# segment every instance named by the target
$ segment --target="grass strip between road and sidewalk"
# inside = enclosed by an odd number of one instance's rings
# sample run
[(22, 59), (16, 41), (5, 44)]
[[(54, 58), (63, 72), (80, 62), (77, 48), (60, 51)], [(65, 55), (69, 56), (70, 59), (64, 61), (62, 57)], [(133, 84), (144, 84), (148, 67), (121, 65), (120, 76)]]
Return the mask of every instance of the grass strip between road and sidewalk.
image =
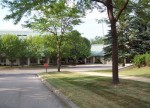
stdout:
[(51, 72), (47, 73), (43, 73), (39, 74), (40, 76), (66, 96), (72, 101), (80, 107), (83, 108), (150, 108), (150, 85), (149, 83), (145, 83), (133, 81), (125, 80), (120, 80), (121, 82), (120, 84), (116, 86), (111, 84), (111, 78), (96, 76), (92, 76), (84, 74), (69, 72)]
[[(131, 68), (123, 70), (119, 70), (119, 75), (121, 75), (134, 76), (145, 77), (150, 78), (150, 67), (144, 67), (138, 68), (135, 67)], [(100, 73), (98, 72), (108, 74), (112, 74), (112, 70), (95, 70), (92, 72), (97, 72)]]

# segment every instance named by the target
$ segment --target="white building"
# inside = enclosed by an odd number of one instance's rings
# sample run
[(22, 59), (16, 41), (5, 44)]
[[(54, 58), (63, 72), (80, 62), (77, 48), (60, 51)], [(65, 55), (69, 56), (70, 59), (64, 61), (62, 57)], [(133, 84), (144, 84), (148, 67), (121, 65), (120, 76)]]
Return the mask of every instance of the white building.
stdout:
[(0, 36), (6, 34), (13, 34), (19, 36), (25, 36), (23, 37), (30, 36), (39, 35), (40, 33), (33, 31), (10, 31), (2, 30), (4, 31), (0, 31)]

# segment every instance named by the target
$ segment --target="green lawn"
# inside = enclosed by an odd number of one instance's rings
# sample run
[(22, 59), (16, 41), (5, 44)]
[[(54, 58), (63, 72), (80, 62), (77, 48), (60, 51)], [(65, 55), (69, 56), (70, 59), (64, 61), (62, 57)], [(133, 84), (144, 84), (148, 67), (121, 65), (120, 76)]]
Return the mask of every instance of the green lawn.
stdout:
[(141, 68), (134, 68), (120, 71), (120, 74), (123, 75), (137, 76), (147, 77), (150, 78), (150, 67), (143, 67)]
[[(122, 75), (136, 76), (146, 77), (150, 78), (150, 67), (149, 67), (135, 68), (134, 66), (134, 68), (122, 70), (119, 71), (119, 74)], [(111, 70), (97, 70), (93, 72), (98, 72), (110, 74), (112, 73)]]
[(40, 74), (43, 78), (60, 91), (81, 108), (150, 108), (150, 85), (149, 83), (145, 83), (133, 81), (125, 80), (120, 80), (121, 82), (122, 83), (116, 86), (115, 86), (111, 84), (111, 78), (102, 77), (96, 76), (91, 76), (83, 74), (78, 73), (64, 72), (52, 72), (47, 74), (45, 73)]
[[(113, 71), (111, 70), (94, 70), (94, 72), (98, 72), (107, 73), (111, 73)], [(91, 72), (90, 70), (89, 72)]]

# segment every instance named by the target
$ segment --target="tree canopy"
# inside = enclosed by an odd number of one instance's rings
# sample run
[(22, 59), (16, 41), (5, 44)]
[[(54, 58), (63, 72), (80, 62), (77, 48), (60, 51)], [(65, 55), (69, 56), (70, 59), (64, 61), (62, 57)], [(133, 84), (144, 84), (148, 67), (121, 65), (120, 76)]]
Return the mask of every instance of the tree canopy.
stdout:
[(5, 54), (5, 58), (6, 57), (10, 60), (11, 64), (12, 65), (14, 61), (15, 60), (17, 60), (15, 59), (20, 57), (20, 53), (22, 49), (21, 48), (20, 46), (21, 44), (18, 37), (14, 35), (6, 34), (8, 35), (5, 35), (1, 37), (2, 43), (2, 53)]
[[(55, 65), (55, 58), (57, 58), (57, 49), (56, 42), (57, 44), (56, 37), (57, 36), (51, 35), (46, 35), (38, 36), (40, 35), (34, 36), (30, 36), (26, 38), (22, 39), (17, 37), (16, 35), (9, 34), (7, 35), (2, 35), (0, 38), (1, 45), (0, 50), (0, 57), (8, 58), (11, 61), (12, 65), (15, 60), (19, 58), (21, 59), (26, 58), (31, 58), (35, 59), (39, 58), (39, 59), (43, 57), (48, 58), (53, 58)], [(90, 41), (87, 39), (83, 37), (81, 37), (81, 34), (77, 31), (73, 31), (64, 36), (61, 48), (61, 57), (64, 58), (72, 58), (72, 59), (76, 58), (77, 61), (80, 58), (85, 58), (89, 56), (90, 54)], [(79, 35), (74, 35), (77, 34)]]
[(26, 38), (27, 46), (27, 50), (28, 54), (27, 52), (28, 56), (28, 57), (41, 58), (43, 54), (43, 49), (44, 51), (43, 47), (44, 49), (43, 42), (43, 38), (40, 36), (29, 36), (27, 40)]
[[(66, 35), (66, 38), (67, 40), (65, 45), (67, 45), (69, 49), (70, 50), (66, 49), (70, 52), (67, 53), (70, 54), (67, 56), (75, 59), (83, 58), (87, 58), (90, 54), (90, 51), (91, 45), (89, 40), (83, 37), (81, 37), (81, 35), (78, 31), (74, 30), (75, 31), (72, 31)], [(68, 51), (65, 51), (63, 52), (67, 52)]]
[[(118, 54), (119, 59), (129, 58), (127, 57), (133, 58), (134, 55), (139, 54), (143, 54), (150, 51), (149, 46), (150, 48), (149, 43), (150, 43), (149, 40), (149, 21), (147, 18), (149, 15), (150, 10), (149, 1), (141, 1), (141, 0), (134, 2), (133, 0), (132, 5), (133, 6), (135, 7), (130, 7), (131, 5), (131, 3), (125, 12), (121, 17), (118, 22), (117, 26), (118, 34), (118, 50), (119, 50)], [(110, 33), (107, 36), (106, 34), (105, 43), (107, 45), (105, 48), (105, 55), (108, 59), (109, 58), (112, 56), (112, 50), (111, 52), (112, 45), (111, 43), (112, 39)]]

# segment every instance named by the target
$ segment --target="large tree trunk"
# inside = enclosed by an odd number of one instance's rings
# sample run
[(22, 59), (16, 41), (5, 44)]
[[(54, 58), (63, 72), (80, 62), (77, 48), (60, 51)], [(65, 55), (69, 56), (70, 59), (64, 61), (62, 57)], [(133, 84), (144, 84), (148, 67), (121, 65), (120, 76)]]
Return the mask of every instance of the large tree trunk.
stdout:
[(113, 8), (114, 8), (113, 4), (113, 0), (91, 0), (94, 1), (99, 2), (103, 4), (107, 7), (107, 11), (110, 23), (111, 23), (111, 27), (112, 43), (112, 66), (113, 78), (113, 82), (114, 84), (118, 84), (119, 83), (118, 70), (118, 39), (116, 27), (116, 23), (122, 13), (126, 7), (129, 1), (130, 0), (126, 0), (124, 4), (119, 10), (115, 18), (113, 14), (114, 13)]
[(108, 0), (107, 3), (107, 11), (108, 15), (111, 25), (111, 29), (112, 43), (112, 70), (113, 82), (112, 80), (113, 84), (118, 84), (119, 83), (118, 70), (118, 39), (116, 27), (116, 23), (117, 21), (115, 17), (114, 19), (113, 10), (112, 0)]
[(116, 27), (116, 21), (112, 21), (111, 23), (111, 27), (112, 41), (112, 70), (113, 80), (113, 84), (118, 84), (119, 83), (118, 70), (118, 39)]
[(60, 72), (61, 63), (60, 62), (61, 59), (60, 54), (60, 43), (58, 41), (57, 48), (57, 64), (58, 72)]

